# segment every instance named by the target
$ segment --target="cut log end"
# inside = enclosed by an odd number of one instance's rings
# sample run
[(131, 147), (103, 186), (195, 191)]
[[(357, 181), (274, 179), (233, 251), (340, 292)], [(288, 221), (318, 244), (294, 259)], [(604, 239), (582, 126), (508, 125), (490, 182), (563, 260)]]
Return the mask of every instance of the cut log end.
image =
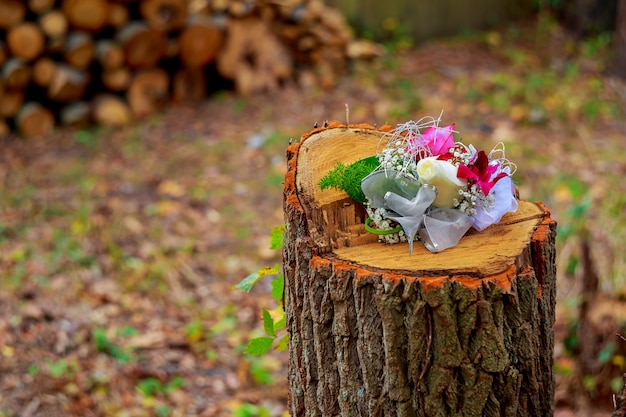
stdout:
[(36, 24), (29, 22), (25, 22), (10, 29), (7, 34), (6, 38), (9, 49), (13, 56), (29, 61), (36, 58), (43, 52), (45, 45), (45, 36)]
[(169, 76), (164, 70), (158, 69), (139, 71), (132, 80), (126, 95), (127, 95), (128, 102), (133, 115), (138, 118), (144, 117), (154, 113), (166, 103), (168, 99), (169, 81)]
[(16, 117), (16, 124), (20, 132), (26, 137), (42, 137), (51, 133), (54, 128), (55, 123), (55, 119), (52, 112), (38, 103), (30, 102), (25, 104)]
[(183, 26), (188, 15), (188, 6), (186, 0), (142, 0), (140, 4), (140, 10), (143, 17), (151, 26), (160, 31), (167, 32), (177, 29), (179, 29)]
[(76, 29), (83, 30), (94, 33), (100, 31), (108, 24), (110, 11), (110, 6), (108, 0), (63, 0), (62, 5), (62, 10), (67, 17), (69, 24)]
[(217, 59), (217, 68), (221, 75), (226, 78), (234, 80), (237, 90), (241, 94), (246, 95), (252, 93), (276, 90), (283, 82), (291, 77), (293, 68), (292, 60), (286, 48), (273, 32), (267, 23), (260, 19), (252, 18), (229, 21), (225, 43)]

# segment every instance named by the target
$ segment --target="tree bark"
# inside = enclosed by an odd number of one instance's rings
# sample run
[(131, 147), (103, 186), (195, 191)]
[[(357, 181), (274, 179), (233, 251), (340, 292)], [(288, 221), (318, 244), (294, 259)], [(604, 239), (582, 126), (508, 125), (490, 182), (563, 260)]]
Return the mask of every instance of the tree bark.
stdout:
[(289, 147), (284, 196), (285, 221), (284, 264), (287, 325), (290, 333), (289, 356), (290, 409), (292, 416), (448, 416), (552, 416), (554, 391), (553, 364), (553, 330), (555, 307), (555, 223), (543, 205), (520, 201), (518, 212), (505, 215), (501, 222), (479, 233), (468, 233), (456, 247), (434, 255), (417, 243), (409, 256), (406, 244), (384, 245), (363, 230), (364, 211), (341, 191), (319, 189), (317, 183), (338, 160), (348, 164), (375, 153), (387, 129), (377, 130), (368, 126), (348, 127), (335, 123), (326, 129), (317, 129)]

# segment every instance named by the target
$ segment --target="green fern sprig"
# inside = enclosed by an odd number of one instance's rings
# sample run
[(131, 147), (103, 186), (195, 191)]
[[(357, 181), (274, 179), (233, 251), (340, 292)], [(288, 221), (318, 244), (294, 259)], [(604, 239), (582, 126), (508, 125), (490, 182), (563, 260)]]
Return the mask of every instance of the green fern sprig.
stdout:
[(348, 196), (358, 202), (365, 204), (367, 200), (361, 188), (361, 181), (379, 166), (379, 162), (377, 156), (373, 156), (359, 160), (348, 166), (340, 162), (323, 177), (318, 184), (321, 189), (334, 188), (340, 189), (346, 192)]

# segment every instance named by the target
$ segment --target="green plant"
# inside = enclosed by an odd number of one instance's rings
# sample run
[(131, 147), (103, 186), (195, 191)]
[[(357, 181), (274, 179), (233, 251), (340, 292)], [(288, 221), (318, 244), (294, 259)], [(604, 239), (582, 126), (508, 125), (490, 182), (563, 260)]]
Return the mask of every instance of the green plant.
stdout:
[(270, 417), (270, 412), (268, 408), (264, 406), (260, 406), (248, 403), (243, 403), (233, 410), (233, 417)]
[[(129, 363), (132, 359), (132, 351), (121, 348), (111, 341), (108, 337), (104, 328), (95, 328), (92, 332), (92, 337), (97, 351), (105, 353), (109, 355), (121, 363)], [(129, 327), (127, 327), (121, 332), (125, 335), (131, 335), (129, 331)]]
[(78, 368), (78, 364), (74, 361), (69, 361), (69, 362), (65, 359), (61, 359), (57, 361), (46, 361), (48, 373), (55, 378), (59, 378), (63, 377), (72, 378), (75, 374)]
[[(268, 276), (274, 277), (271, 282), (272, 292), (272, 296), (278, 305), (272, 312), (266, 309), (262, 309), (263, 327), (266, 336), (257, 337), (250, 340), (244, 352), (251, 355), (261, 356), (267, 353), (273, 346), (275, 350), (285, 350), (287, 346), (289, 335), (284, 331), (286, 323), (285, 320), (285, 313), (283, 308), (284, 302), (284, 275), (280, 273), (280, 268), (277, 263), (272, 267), (267, 266), (250, 274), (234, 287), (245, 292), (249, 292), (258, 281)], [(280, 249), (283, 244), (284, 225), (272, 228), (270, 239), (270, 249), (275, 250)]]
[(153, 397), (162, 394), (166, 395), (175, 390), (184, 387), (184, 379), (180, 376), (176, 374), (171, 380), (164, 384), (157, 378), (151, 377), (146, 378), (139, 381), (136, 387), (141, 394), (146, 397)]

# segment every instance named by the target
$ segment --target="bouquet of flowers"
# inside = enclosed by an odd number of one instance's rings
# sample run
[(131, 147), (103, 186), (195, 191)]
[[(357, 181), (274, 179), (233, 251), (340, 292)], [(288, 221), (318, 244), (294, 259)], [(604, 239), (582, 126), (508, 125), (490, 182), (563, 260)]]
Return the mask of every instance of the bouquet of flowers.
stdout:
[(479, 232), (499, 221), (505, 213), (517, 210), (517, 202), (514, 185), (511, 178), (516, 169), (515, 165), (506, 159), (504, 146), (501, 142), (489, 153), (453, 140), (454, 124), (439, 128), (440, 119), (428, 118), (410, 121), (399, 125), (380, 141), (386, 145), (374, 156), (366, 158), (347, 166), (340, 163), (320, 181), (320, 188), (336, 187), (345, 190), (351, 198), (364, 204), (368, 215), (365, 226), (368, 231), (379, 235), (379, 240), (389, 243), (408, 242), (410, 254), (414, 240), (421, 240), (429, 251), (438, 252), (457, 245), (459, 241), (472, 226)]

